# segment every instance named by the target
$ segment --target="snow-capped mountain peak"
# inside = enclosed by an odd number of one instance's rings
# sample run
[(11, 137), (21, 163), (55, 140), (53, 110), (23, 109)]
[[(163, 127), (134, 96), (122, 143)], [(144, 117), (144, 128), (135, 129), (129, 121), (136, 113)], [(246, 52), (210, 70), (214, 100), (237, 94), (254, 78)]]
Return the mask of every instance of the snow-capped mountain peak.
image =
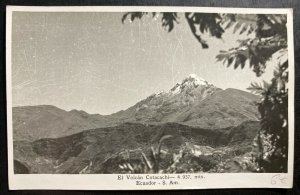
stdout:
[(195, 74), (190, 74), (189, 76), (182, 80), (184, 81), (181, 82), (176, 84), (170, 91), (171, 93), (175, 94), (180, 93), (183, 89), (192, 88), (196, 88), (200, 86), (202, 86), (206, 87), (212, 85), (209, 83), (204, 79), (200, 77), (199, 77)]
[(195, 74), (191, 74), (185, 79), (183, 80), (186, 81), (193, 82), (196, 86), (203, 85), (208, 86), (209, 84), (206, 80), (200, 77)]

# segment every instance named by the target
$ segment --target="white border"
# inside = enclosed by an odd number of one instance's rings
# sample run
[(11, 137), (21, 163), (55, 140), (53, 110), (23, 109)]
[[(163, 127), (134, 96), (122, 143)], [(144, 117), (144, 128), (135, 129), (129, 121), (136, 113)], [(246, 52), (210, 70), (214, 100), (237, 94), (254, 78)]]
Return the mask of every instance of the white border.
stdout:
[[(82, 7), (78, 6), (66, 7), (16, 6), (7, 6), (6, 21), (6, 59), (7, 115), (8, 163), (9, 189), (13, 190), (34, 189), (48, 189), (79, 190), (141, 190), (174, 189), (197, 189), (220, 188), (291, 188), (293, 184), (294, 139), (294, 55), (293, 32), (293, 14), (292, 9), (275, 9), (229, 8), (205, 7), (167, 7), (149, 6), (145, 7), (129, 6), (115, 7), (109, 6), (90, 6)], [(289, 110), (289, 140), (288, 173), (279, 174), (281, 178), (286, 178), (284, 182), (278, 181), (274, 184), (271, 184), (271, 179), (277, 174), (269, 173), (209, 173), (201, 174), (206, 178), (201, 180), (181, 180), (179, 185), (171, 186), (136, 186), (134, 181), (121, 181), (117, 180), (118, 174), (93, 174), (83, 175), (61, 174), (41, 174), (15, 175), (13, 171), (13, 153), (12, 120), (12, 108), (11, 63), (11, 42), (12, 20), (12, 14), (14, 11), (35, 12), (131, 12), (135, 11), (142, 12), (193, 12), (216, 13), (230, 13), (253, 14), (287, 14), (289, 69), (289, 100), (288, 104)], [(177, 176), (175, 173), (171, 175)], [(193, 175), (200, 175), (198, 174), (190, 174)]]

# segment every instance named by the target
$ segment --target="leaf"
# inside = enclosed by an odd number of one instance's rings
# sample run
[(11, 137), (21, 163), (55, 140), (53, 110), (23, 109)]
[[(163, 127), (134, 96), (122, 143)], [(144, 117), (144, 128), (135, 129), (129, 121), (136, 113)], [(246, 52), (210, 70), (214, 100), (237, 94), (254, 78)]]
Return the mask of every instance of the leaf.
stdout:
[(269, 85), (267, 82), (263, 81), (263, 86), (260, 84), (256, 82), (255, 83), (251, 83), (250, 87), (247, 88), (247, 90), (249, 90), (256, 94), (264, 96), (263, 95), (268, 91)]
[(217, 62), (220, 61), (222, 61), (226, 59), (227, 55), (228, 54), (221, 54), (223, 53), (216, 55), (216, 58)]
[(237, 56), (235, 59), (234, 65), (234, 69), (237, 69), (240, 64), (239, 59)]
[[(231, 14), (232, 16), (225, 16), (230, 14), (226, 14), (223, 16), (223, 20), (228, 23), (227, 24), (224, 28), (225, 30), (231, 28), (229, 27), (233, 27), (233, 32), (234, 34), (238, 32), (240, 33), (238, 34), (242, 34), (247, 32), (247, 36), (248, 35), (253, 32), (254, 29), (256, 25), (256, 15), (246, 14)], [(228, 17), (232, 17), (232, 19), (230, 18)]]
[(145, 163), (149, 169), (152, 169), (153, 167), (151, 164), (151, 163), (148, 159), (146, 155), (145, 156), (144, 152), (141, 152), (142, 154), (143, 159)]
[(127, 17), (130, 13), (125, 13), (122, 17), (121, 21), (122, 21), (123, 24), (124, 22), (125, 21)]
[(201, 45), (203, 49), (205, 49), (209, 48), (208, 44), (202, 42)]
[(236, 14), (223, 14), (222, 16), (222, 20), (221, 24), (225, 24), (226, 22), (226, 26), (224, 28), (225, 30), (229, 28), (234, 24), (236, 23)]
[(129, 163), (127, 163), (127, 165), (128, 169), (132, 172), (134, 172), (134, 170), (131, 164)]
[(162, 20), (162, 26), (165, 28), (167, 28), (168, 32), (172, 31), (174, 27), (174, 24), (175, 22), (178, 23), (177, 21), (178, 17), (177, 18), (177, 13), (173, 12), (166, 12), (168, 13), (163, 13)]
[(212, 36), (216, 37), (217, 38), (221, 38), (222, 35), (224, 31), (222, 27), (221, 26), (221, 18), (220, 14), (212, 13), (184, 13), (190, 28), (194, 36), (198, 41), (204, 49), (209, 47), (205, 40), (203, 40), (199, 34), (197, 32), (197, 28), (199, 29), (200, 34), (208, 33)]
[(235, 34), (239, 29), (240, 31), (240, 27), (243, 25), (240, 23), (236, 23), (235, 27), (234, 25), (233, 34)]
[(228, 68), (232, 63), (234, 59), (235, 58), (231, 57), (227, 59), (227, 63), (228, 61), (227, 66)]
[(236, 65), (236, 68), (240, 65), (242, 69), (245, 67), (246, 62), (247, 58), (246, 55), (244, 55), (240, 53), (239, 52), (236, 56), (236, 63), (235, 61)]
[(153, 159), (155, 159), (157, 158), (157, 151), (153, 148), (155, 147), (151, 146), (151, 150), (152, 154), (151, 152)]
[(242, 28), (239, 33), (240, 35), (244, 33), (245, 32), (247, 32), (245, 31), (249, 28), (248, 27), (247, 25), (243, 25)]
[(254, 30), (254, 28), (252, 24), (249, 26), (249, 30), (247, 32), (247, 36), (251, 34)]
[(129, 12), (125, 13), (122, 17), (122, 23), (124, 23), (127, 17), (130, 17), (130, 20), (131, 22), (135, 20), (136, 18), (140, 19), (144, 16), (142, 15), (149, 14), (146, 12)]
[[(207, 28), (206, 24), (203, 24), (203, 22), (198, 23), (200, 24), (199, 28), (201, 33), (203, 34), (205, 29), (206, 28)], [(202, 22), (202, 19), (201, 20)]]
[(170, 138), (174, 136), (171, 135), (165, 135), (161, 137), (159, 141), (159, 143), (161, 143), (165, 140)]

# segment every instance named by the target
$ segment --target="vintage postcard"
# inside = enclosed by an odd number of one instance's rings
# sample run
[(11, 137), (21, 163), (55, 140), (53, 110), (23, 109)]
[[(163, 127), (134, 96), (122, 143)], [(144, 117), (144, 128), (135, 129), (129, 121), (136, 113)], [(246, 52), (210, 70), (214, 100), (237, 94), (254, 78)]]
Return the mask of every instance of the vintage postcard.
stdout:
[(291, 188), (293, 183), (294, 123), (294, 62), (292, 9), (209, 8), (205, 7), (37, 7), (7, 6), (6, 60), (9, 187), (13, 190), (27, 189), (134, 190), (233, 188)]

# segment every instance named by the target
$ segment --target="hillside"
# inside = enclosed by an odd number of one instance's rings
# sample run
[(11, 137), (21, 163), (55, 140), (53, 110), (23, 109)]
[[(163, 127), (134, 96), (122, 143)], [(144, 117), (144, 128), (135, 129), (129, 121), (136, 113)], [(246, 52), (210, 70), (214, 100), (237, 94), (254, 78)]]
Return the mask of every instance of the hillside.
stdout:
[(127, 122), (161, 123), (174, 122), (192, 126), (212, 129), (236, 126), (248, 120), (258, 121), (259, 115), (256, 104), (258, 100), (258, 96), (252, 94), (247, 92), (235, 89), (229, 89), (223, 90), (211, 84), (203, 79), (192, 74), (186, 78), (180, 83), (178, 83), (171, 89), (167, 92), (156, 93), (139, 102), (135, 105), (126, 110), (110, 115), (117, 118), (122, 121)]
[[(259, 127), (259, 123), (248, 121), (236, 127), (215, 130), (191, 127), (173, 123), (168, 123), (161, 125), (146, 125), (134, 123), (126, 123), (118, 126), (89, 130), (68, 136), (54, 139), (42, 139), (31, 142), (23, 141), (14, 141), (14, 149), (15, 173), (77, 173), (118, 173), (122, 172), (119, 165), (127, 162), (134, 163), (140, 161), (142, 151), (149, 155), (149, 148), (156, 145), (163, 135), (172, 135), (173, 137), (165, 141), (162, 148), (165, 154), (160, 168), (168, 167), (173, 163), (172, 156), (179, 153), (184, 149), (199, 148), (200, 152), (205, 152), (208, 158), (212, 158), (214, 152), (222, 151), (223, 160), (227, 159), (232, 160), (232, 154), (238, 152), (242, 155), (253, 150), (251, 145)], [(193, 158), (202, 158), (203, 156), (194, 155)]]
[(69, 112), (58, 108), (54, 106), (46, 105), (41, 105), (39, 106), (33, 106), (13, 107), (12, 111), (13, 119), (13, 136), (14, 140), (26, 140), (31, 141), (42, 138), (55, 138), (64, 136), (69, 135), (80, 132), (84, 130), (115, 125), (114, 119), (106, 116), (96, 115), (92, 115), (87, 113), (83, 111), (73, 110)]

